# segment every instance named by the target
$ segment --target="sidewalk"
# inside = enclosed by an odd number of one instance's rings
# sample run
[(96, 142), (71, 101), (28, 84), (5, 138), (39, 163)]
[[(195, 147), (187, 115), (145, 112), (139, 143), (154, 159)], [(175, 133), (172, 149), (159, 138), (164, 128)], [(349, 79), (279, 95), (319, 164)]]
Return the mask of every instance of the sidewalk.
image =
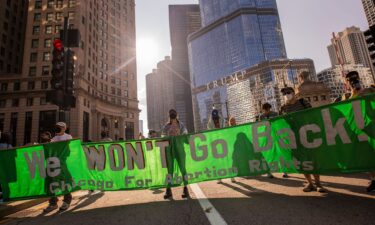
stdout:
[(25, 200), (19, 201), (9, 202), (3, 203), (5, 202), (0, 202), (0, 219), (4, 217), (23, 210), (34, 206), (42, 203), (48, 201), (48, 199), (44, 198), (40, 199)]

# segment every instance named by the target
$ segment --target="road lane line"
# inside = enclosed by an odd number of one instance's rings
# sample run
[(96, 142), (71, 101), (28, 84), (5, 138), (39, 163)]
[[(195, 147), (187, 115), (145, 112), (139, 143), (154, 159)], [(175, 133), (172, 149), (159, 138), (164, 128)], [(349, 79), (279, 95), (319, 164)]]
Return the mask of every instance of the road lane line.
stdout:
[(200, 187), (199, 188), (198, 184), (193, 184), (189, 185), (199, 202), (203, 210), (211, 225), (227, 225), (226, 221), (223, 218), (216, 209), (207, 198), (204, 194)]

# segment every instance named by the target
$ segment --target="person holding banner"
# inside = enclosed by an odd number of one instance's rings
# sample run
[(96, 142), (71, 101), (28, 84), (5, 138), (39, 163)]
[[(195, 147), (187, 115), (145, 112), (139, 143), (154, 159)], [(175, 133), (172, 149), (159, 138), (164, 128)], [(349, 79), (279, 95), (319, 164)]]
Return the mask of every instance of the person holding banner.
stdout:
[[(72, 136), (64, 132), (68, 129), (66, 123), (62, 122), (58, 122), (55, 127), (55, 130), (56, 136), (51, 139), (51, 142), (55, 142), (71, 140)], [(68, 209), (70, 206), (72, 199), (72, 195), (73, 194), (69, 193), (64, 195), (63, 203), (62, 204), (60, 208), (60, 211), (64, 211)], [(43, 210), (45, 211), (43, 212), (47, 213), (52, 211), (58, 208), (57, 204), (58, 200), (58, 198), (56, 197), (52, 197), (49, 201), (49, 206)]]
[[(294, 112), (301, 111), (307, 109), (312, 108), (311, 104), (306, 100), (302, 98), (298, 99), (297, 98), (294, 89), (291, 87), (286, 87), (281, 90), (282, 95), (284, 96), (285, 100), (286, 103), (281, 107), (280, 111), (280, 115), (285, 115)], [(305, 177), (308, 182), (308, 184), (303, 190), (304, 192), (308, 192), (317, 191), (322, 193), (326, 192), (326, 190), (321, 184), (320, 180), (320, 176), (316, 174), (314, 174), (315, 186), (312, 180), (311, 174), (304, 174)]]
[[(351, 91), (350, 96), (347, 94), (343, 96), (343, 100), (352, 99), (357, 97), (361, 97), (368, 94), (375, 93), (375, 85), (371, 85), (369, 88), (365, 88), (363, 89), (360, 83), (360, 79), (359, 75), (357, 71), (351, 71), (346, 75), (345, 80), (347, 86), (349, 86)], [(375, 190), (375, 172), (370, 172), (370, 181), (371, 179), (369, 186), (366, 188), (367, 192), (371, 192)]]
[[(179, 121), (177, 117), (178, 115), (176, 110), (172, 109), (169, 112), (169, 122), (163, 127), (161, 136), (164, 137), (168, 136), (167, 137), (183, 135), (188, 134), (188, 132), (186, 128), (183, 123)], [(187, 173), (186, 172), (184, 161), (184, 156), (181, 151), (181, 153), (180, 157), (175, 157), (178, 162), (179, 167), (183, 176)], [(186, 183), (184, 183), (182, 198), (189, 198), (190, 195)], [(170, 187), (168, 187), (164, 196), (164, 199), (167, 199), (172, 198), (173, 195)]]

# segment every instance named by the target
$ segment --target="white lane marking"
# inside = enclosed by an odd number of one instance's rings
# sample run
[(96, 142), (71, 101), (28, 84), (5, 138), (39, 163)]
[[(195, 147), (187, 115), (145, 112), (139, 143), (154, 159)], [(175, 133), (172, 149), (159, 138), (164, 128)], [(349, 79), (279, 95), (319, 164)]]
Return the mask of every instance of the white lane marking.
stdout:
[(215, 208), (210, 202), (204, 194), (203, 192), (198, 185), (199, 184), (191, 184), (190, 187), (194, 193), (200, 204), (205, 214), (209, 221), (212, 225), (227, 225), (226, 221), (223, 218)]

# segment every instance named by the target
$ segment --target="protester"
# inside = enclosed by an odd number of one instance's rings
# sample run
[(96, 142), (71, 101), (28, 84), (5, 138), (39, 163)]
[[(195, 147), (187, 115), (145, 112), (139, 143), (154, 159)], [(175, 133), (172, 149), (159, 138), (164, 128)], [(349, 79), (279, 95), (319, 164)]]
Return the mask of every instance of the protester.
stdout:
[[(56, 136), (51, 139), (51, 142), (57, 142), (71, 140), (72, 136), (64, 132), (68, 129), (66, 123), (62, 122), (58, 122), (55, 127), (55, 132)], [(61, 212), (67, 210), (70, 206), (72, 200), (72, 196), (70, 192), (69, 194), (65, 194), (64, 197), (63, 202), (60, 208)], [(43, 212), (47, 213), (52, 211), (58, 208), (57, 204), (58, 200), (58, 198), (56, 197), (52, 197), (49, 201), (49, 206), (43, 210), (45, 211)]]
[(158, 136), (157, 132), (154, 130), (149, 130), (149, 134), (148, 137), (151, 138), (157, 138)]
[(145, 139), (144, 134), (143, 136), (142, 132), (139, 133), (139, 138), (140, 140)]
[[(311, 104), (306, 100), (302, 98), (298, 99), (297, 98), (294, 89), (290, 87), (286, 87), (281, 90), (281, 91), (286, 101), (286, 103), (282, 106), (280, 111), (280, 115), (285, 115), (290, 113), (312, 108)], [(319, 175), (314, 174), (315, 186), (312, 180), (311, 174), (304, 174), (305, 177), (308, 182), (308, 185), (302, 190), (305, 192), (317, 191), (320, 192), (326, 192), (326, 190), (321, 184)]]
[[(221, 118), (218, 110), (217, 109), (213, 109), (211, 113), (211, 117), (210, 118), (207, 125), (207, 129), (210, 130), (224, 128), (225, 126), (225, 119)], [(216, 182), (219, 184), (223, 184), (222, 179), (220, 179)]]
[[(187, 134), (188, 132), (186, 128), (183, 123), (179, 121), (177, 115), (178, 117), (177, 111), (173, 109), (172, 108), (169, 112), (169, 122), (163, 127), (162, 132), (162, 137), (169, 136), (167, 137), (173, 136), (177, 136)], [(190, 196), (187, 186), (184, 183), (182, 198), (189, 198)], [(168, 199), (172, 197), (172, 191), (170, 187), (168, 187), (164, 196), (164, 199)]]
[[(11, 144), (11, 138), (10, 134), (6, 133), (1, 133), (0, 131), (0, 150), (9, 149), (14, 147)], [(0, 202), (1, 202), (3, 197), (2, 196), (2, 188), (0, 183)]]
[[(278, 116), (279, 114), (277, 112), (271, 111), (272, 107), (272, 105), (268, 103), (264, 103), (262, 106), (262, 113), (258, 116), (257, 121), (267, 120)], [(273, 174), (270, 172), (267, 173), (268, 178), (274, 178)], [(287, 177), (289, 176), (285, 173), (284, 173), (283, 177)]]
[[(229, 119), (228, 124), (228, 126), (237, 126), (237, 123), (235, 117), (231, 116)], [(231, 182), (233, 183), (237, 183), (236, 182), (235, 178), (231, 178)]]
[(101, 140), (99, 140), (105, 142), (109, 142), (114, 141), (109, 137), (108, 132), (104, 131), (103, 131), (101, 133)]
[[(375, 93), (375, 85), (372, 85), (368, 88), (363, 88), (360, 83), (360, 79), (359, 75), (357, 71), (351, 71), (346, 75), (345, 80), (346, 84), (350, 87), (350, 94), (351, 95), (347, 94), (342, 97), (343, 100), (352, 99), (357, 97), (361, 97), (368, 94), (373, 93)], [(369, 186), (366, 188), (367, 192), (371, 192), (375, 190), (375, 170), (374, 172), (370, 172), (370, 178), (371, 180)]]

